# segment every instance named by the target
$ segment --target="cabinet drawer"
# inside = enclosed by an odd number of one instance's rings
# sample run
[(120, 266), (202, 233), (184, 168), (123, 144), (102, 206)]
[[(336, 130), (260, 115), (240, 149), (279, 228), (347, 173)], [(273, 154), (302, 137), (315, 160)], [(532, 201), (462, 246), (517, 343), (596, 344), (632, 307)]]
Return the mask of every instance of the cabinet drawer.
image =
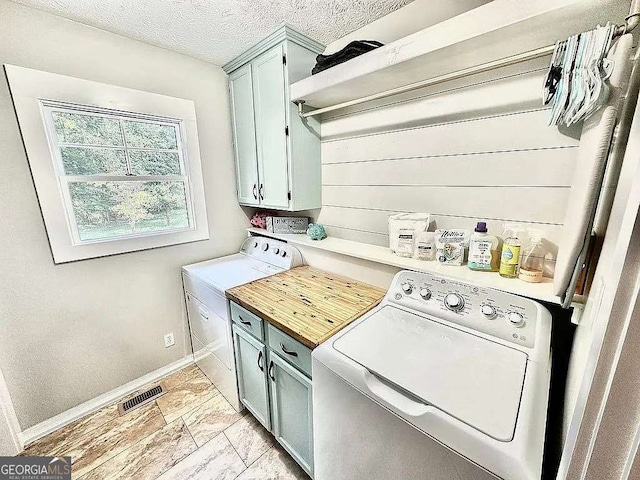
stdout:
[(311, 349), (291, 337), (270, 324), (268, 324), (268, 344), (271, 349), (310, 377), (311, 377)]
[(231, 309), (231, 314), (233, 322), (251, 334), (256, 338), (264, 342), (264, 331), (263, 320), (257, 316), (242, 307), (241, 307), (233, 302), (230, 303)]

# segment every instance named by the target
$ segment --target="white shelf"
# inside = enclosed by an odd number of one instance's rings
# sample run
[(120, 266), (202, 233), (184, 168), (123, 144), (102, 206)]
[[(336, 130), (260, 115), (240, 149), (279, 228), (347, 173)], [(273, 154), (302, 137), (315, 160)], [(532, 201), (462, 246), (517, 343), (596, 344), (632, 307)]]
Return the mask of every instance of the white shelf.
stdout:
[(304, 100), (306, 105), (319, 108), (352, 100), (510, 56), (554, 44), (558, 39), (593, 28), (599, 23), (622, 22), (628, 11), (628, 0), (538, 0), (534, 2), (507, 0), (496, 0), (487, 4), (396, 41), (347, 62), (306, 78), (291, 85), (291, 101)]
[(404, 269), (439, 274), (455, 278), (462, 281), (556, 304), (560, 304), (560, 299), (553, 294), (551, 279), (545, 278), (542, 283), (530, 284), (517, 279), (507, 279), (494, 272), (480, 272), (471, 270), (465, 266), (444, 266), (434, 261), (422, 261), (411, 258), (403, 258), (392, 253), (388, 248), (384, 247), (331, 237), (318, 241), (311, 240), (304, 234), (274, 234), (258, 228), (247, 228), (250, 233), (285, 241), (291, 244), (314, 248)]

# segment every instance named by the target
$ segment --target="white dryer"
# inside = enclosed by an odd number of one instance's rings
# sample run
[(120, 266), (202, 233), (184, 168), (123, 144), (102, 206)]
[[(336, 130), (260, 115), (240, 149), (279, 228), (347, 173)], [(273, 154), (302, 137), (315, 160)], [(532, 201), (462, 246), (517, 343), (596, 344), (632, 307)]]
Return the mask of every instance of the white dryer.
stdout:
[(296, 248), (284, 242), (257, 236), (244, 240), (240, 253), (182, 267), (183, 282), (193, 350), (195, 360), (198, 365), (236, 410), (243, 410), (238, 395), (229, 303), (225, 296), (225, 291), (233, 287), (275, 274), (303, 264), (301, 254)]
[(404, 271), (397, 274), (383, 302), (376, 308), (313, 351), (313, 388), (315, 480), (335, 480), (380, 479), (479, 480), (501, 478), (507, 480), (540, 480), (541, 474), (551, 367), (551, 315), (543, 306), (529, 299), (435, 275)]

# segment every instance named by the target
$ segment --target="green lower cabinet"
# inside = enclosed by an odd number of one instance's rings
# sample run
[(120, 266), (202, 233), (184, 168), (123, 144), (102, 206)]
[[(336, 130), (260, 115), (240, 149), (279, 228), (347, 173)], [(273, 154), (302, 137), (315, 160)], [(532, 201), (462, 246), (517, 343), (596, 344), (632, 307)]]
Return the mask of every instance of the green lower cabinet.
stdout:
[(313, 442), (312, 419), (312, 381), (271, 350), (269, 356), (269, 368), (272, 422), (272, 432), (280, 444), (284, 447), (309, 475), (313, 476)]
[[(312, 380), (304, 373), (310, 366), (305, 358), (311, 354), (306, 347), (271, 325), (264, 332), (266, 336), (264, 343), (239, 325), (233, 323), (232, 328), (233, 334), (239, 395), (240, 400), (262, 425), (274, 434), (277, 440), (306, 472), (313, 478), (312, 384)], [(293, 363), (279, 354), (280, 349), (291, 354), (298, 363)], [(232, 304), (232, 312), (238, 309), (237, 305)]]
[(267, 429), (271, 430), (268, 388), (266, 348), (264, 344), (234, 324), (232, 328), (233, 332), (239, 395), (240, 400), (247, 408)]

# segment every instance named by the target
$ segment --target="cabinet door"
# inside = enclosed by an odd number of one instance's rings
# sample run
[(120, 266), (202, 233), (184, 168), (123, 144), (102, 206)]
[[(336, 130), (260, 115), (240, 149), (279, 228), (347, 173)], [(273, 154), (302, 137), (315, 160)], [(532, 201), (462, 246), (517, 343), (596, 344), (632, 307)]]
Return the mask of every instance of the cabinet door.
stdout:
[(240, 400), (247, 408), (267, 429), (271, 430), (268, 390), (268, 384), (266, 372), (267, 359), (266, 358), (266, 346), (234, 324), (233, 329), (238, 385)]
[(252, 62), (257, 148), (260, 184), (259, 193), (261, 204), (266, 207), (286, 209), (289, 205), (288, 195), (289, 189), (289, 182), (287, 152), (287, 141), (285, 132), (287, 100), (285, 93), (285, 80), (283, 58), (283, 46), (279, 45), (262, 55)]
[(252, 75), (251, 65), (249, 64), (231, 73), (230, 78), (230, 93), (232, 112), (232, 122), (234, 141), (234, 150), (236, 165), (238, 202), (245, 205), (259, 205), (258, 192), (258, 169), (256, 145), (254, 113)]
[(271, 382), (271, 396), (273, 432), (278, 441), (304, 469), (308, 473), (312, 476), (313, 470), (312, 402), (312, 383), (308, 378), (293, 367), (275, 353), (270, 352), (269, 375)]

